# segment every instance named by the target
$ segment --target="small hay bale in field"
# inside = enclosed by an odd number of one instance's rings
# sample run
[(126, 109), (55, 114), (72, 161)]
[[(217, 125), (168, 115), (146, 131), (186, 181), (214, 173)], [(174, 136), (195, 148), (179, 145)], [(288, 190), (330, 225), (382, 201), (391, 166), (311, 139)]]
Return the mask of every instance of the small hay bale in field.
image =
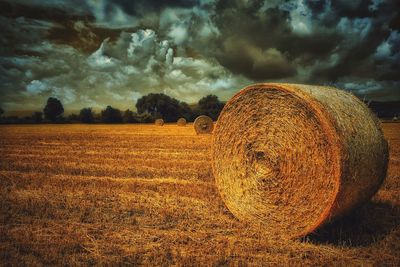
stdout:
[(180, 126), (185, 126), (187, 122), (185, 118), (180, 118), (179, 120), (178, 118), (177, 125)]
[(214, 127), (213, 120), (209, 117), (204, 115), (200, 115), (202, 116), (197, 117), (194, 122), (194, 128), (197, 134), (205, 134), (212, 133)]
[(377, 119), (364, 103), (349, 93), (333, 88), (318, 86), (273, 83), (251, 85), (240, 91), (225, 105), (217, 122), (213, 137), (212, 159), (213, 171), (217, 186), (223, 200), (231, 212), (238, 218), (263, 229), (270, 234), (285, 238), (292, 238), (304, 236), (319, 227), (349, 212), (371, 198), (378, 190), (386, 175), (388, 159), (388, 147)]
[(162, 119), (156, 119), (155, 121), (155, 125), (159, 126), (163, 126), (164, 124), (164, 120)]

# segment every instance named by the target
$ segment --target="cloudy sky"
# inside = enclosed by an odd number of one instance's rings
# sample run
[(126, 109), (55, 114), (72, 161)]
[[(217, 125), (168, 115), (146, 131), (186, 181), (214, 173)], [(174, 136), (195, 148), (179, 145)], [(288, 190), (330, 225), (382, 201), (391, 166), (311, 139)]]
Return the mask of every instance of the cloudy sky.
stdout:
[(222, 100), (226, 100), (244, 86), (256, 82), (277, 81), (332, 85), (348, 90), (368, 99), (384, 101), (400, 100), (400, 31), (399, 0), (312, 0), (308, 1), (296, 0), (281, 1), (275, 0), (256, 1), (244, 0), (68, 0), (0, 0), (0, 107), (7, 111), (20, 110), (41, 110), (48, 97), (53, 96), (60, 99), (67, 111), (88, 107), (99, 109), (112, 105), (121, 109), (134, 108), (135, 100), (151, 92), (162, 92), (189, 103), (197, 102), (201, 97), (211, 93), (219, 96)]

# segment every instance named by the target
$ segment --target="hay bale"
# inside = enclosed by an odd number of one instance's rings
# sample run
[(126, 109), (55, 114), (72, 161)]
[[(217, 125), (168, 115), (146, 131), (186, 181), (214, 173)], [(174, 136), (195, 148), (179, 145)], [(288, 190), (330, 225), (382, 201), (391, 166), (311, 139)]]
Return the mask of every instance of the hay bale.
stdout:
[(164, 124), (164, 120), (162, 119), (156, 119), (155, 121), (155, 125), (159, 126), (163, 126)]
[(196, 118), (193, 125), (194, 125), (194, 128), (197, 134), (205, 134), (212, 133), (214, 126), (213, 121), (210, 117), (203, 115), (201, 115)]
[(180, 118), (179, 120), (178, 118), (177, 125), (180, 126), (185, 126), (187, 122), (185, 118)]
[(367, 106), (351, 94), (330, 87), (290, 84), (257, 84), (246, 87), (233, 97), (225, 106), (217, 122), (213, 137), (212, 159), (213, 171), (217, 186), (223, 200), (231, 212), (238, 218), (263, 229), (274, 235), (285, 238), (292, 238), (304, 236), (324, 224), (349, 212), (369, 199), (376, 193), (386, 176), (388, 157), (388, 147), (381, 130), (379, 122)]

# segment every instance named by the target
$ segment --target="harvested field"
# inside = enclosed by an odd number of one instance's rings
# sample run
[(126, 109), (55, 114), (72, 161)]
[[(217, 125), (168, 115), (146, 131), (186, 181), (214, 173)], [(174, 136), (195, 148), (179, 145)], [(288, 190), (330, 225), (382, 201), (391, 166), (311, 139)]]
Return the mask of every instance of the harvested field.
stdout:
[(389, 142), (390, 154), (388, 176), (381, 188), (371, 201), (350, 215), (300, 240), (284, 241), (239, 221), (227, 210), (216, 189), (211, 169), (211, 135), (196, 135), (191, 124), (188, 128), (166, 123), (162, 129), (155, 125), (34, 125), (0, 126), (0, 261), (2, 265), (104, 265), (108, 264), (119, 265), (139, 264), (148, 265), (174, 264), (183, 265), (239, 265), (243, 264), (268, 265), (400, 265), (400, 123), (383, 123), (383, 130)]

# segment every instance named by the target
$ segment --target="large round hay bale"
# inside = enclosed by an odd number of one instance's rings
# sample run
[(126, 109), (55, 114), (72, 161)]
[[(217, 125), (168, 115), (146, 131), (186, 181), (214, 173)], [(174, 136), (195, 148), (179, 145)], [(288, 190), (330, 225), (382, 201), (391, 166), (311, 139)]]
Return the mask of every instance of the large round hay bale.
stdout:
[(162, 119), (156, 119), (155, 121), (155, 125), (159, 126), (163, 126), (164, 124), (164, 120)]
[(177, 125), (180, 126), (185, 126), (187, 122), (185, 118), (180, 118), (179, 120), (178, 118)]
[(205, 134), (212, 133), (214, 126), (213, 121), (210, 117), (203, 115), (201, 115), (196, 118), (193, 125), (194, 125), (194, 128), (197, 134)]
[(388, 147), (381, 130), (379, 122), (366, 105), (349, 93), (329, 87), (291, 84), (271, 84), (254, 84), (243, 89), (226, 104), (217, 122), (213, 137), (212, 162), (216, 184), (223, 200), (229, 209), (237, 218), (257, 226), (274, 235), (286, 238), (300, 237), (310, 233), (322, 225), (347, 213), (372, 197), (380, 187), (386, 175), (388, 156)]

